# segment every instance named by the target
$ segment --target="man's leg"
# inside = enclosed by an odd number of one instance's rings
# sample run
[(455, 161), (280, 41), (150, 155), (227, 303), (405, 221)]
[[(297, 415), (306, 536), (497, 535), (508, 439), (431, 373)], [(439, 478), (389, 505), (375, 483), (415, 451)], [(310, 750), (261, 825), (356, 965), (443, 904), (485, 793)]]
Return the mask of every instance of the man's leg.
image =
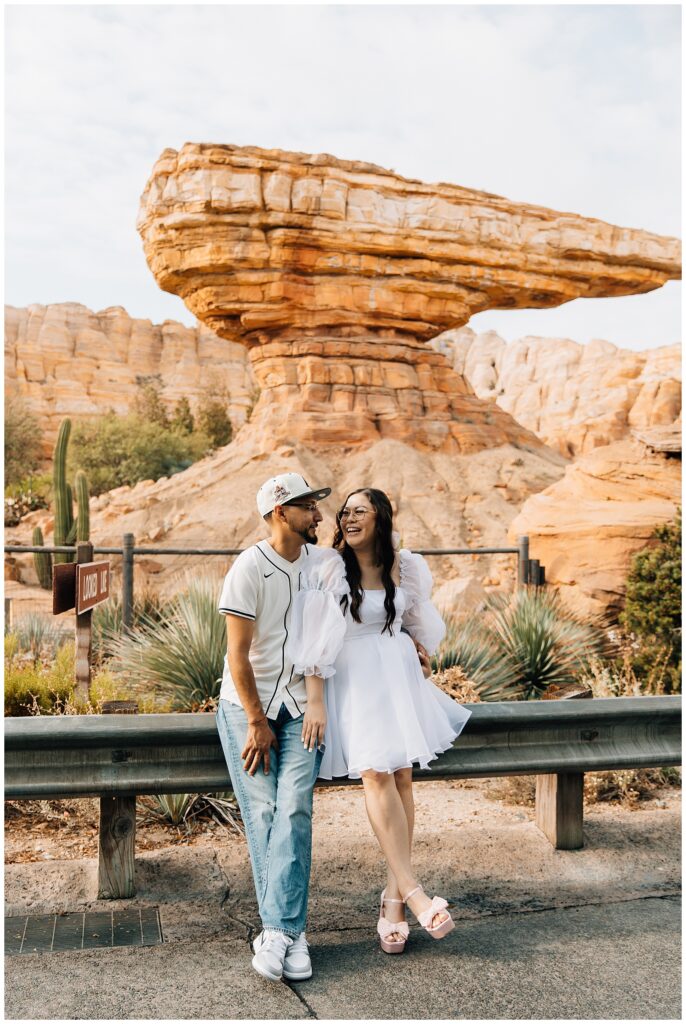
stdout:
[(266, 928), (271, 926), (267, 924), (263, 911), (263, 904), (267, 873), (268, 848), (276, 805), (277, 779), (279, 755), (272, 746), (270, 753), (270, 772), (266, 776), (262, 764), (251, 777), (243, 768), (241, 753), (244, 748), (247, 734), (247, 717), (241, 707), (220, 699), (216, 717), (217, 726), (228, 769), (244, 823), (260, 916)]
[(269, 842), (265, 890), (261, 909), (264, 927), (278, 929), (295, 938), (305, 930), (311, 859), (312, 807), (314, 786), (323, 752), (304, 750), (301, 737), (303, 716), (292, 719), (283, 707), (277, 723), (279, 752), (276, 805)]

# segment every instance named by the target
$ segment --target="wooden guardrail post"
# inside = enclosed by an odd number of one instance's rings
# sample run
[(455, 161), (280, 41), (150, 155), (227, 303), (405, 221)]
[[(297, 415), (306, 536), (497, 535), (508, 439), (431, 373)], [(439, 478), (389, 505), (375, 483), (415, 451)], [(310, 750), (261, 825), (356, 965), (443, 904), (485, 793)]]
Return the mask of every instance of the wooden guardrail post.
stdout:
[[(584, 772), (553, 773), (536, 775), (535, 823), (551, 842), (555, 849), (568, 850), (583, 848), (583, 794)], [(542, 698), (548, 700), (563, 699), (584, 699), (592, 697), (592, 691), (587, 687), (574, 683), (559, 687), (551, 685)]]
[[(136, 796), (100, 797), (98, 880), (98, 899), (129, 898), (135, 896), (135, 845), (136, 823)], [(102, 714), (138, 714), (138, 704), (133, 701), (109, 701), (103, 703)]]

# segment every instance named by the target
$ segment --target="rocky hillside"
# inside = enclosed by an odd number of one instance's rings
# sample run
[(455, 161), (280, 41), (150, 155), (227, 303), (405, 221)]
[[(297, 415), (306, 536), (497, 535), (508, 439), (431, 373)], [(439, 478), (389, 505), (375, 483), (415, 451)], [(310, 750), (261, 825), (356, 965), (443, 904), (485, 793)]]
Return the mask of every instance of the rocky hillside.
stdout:
[(158, 375), (162, 383), (162, 396), (170, 411), (184, 394), (194, 409), (200, 396), (211, 387), (229, 391), (228, 413), (235, 426), (243, 423), (252, 400), (254, 387), (244, 346), (222, 339), (201, 324), (192, 329), (172, 320), (155, 326), (150, 320), (131, 318), (122, 307), (111, 307), (97, 313), (78, 303), (62, 303), (45, 306), (35, 304), (23, 309), (5, 305), (5, 395), (20, 394), (40, 419), (45, 429), (47, 455), (52, 449), (61, 418), (99, 416), (111, 408), (122, 415), (130, 410), (137, 390), (136, 377)]
[[(122, 414), (129, 410), (136, 393), (136, 376), (160, 374), (164, 398), (170, 410), (184, 393), (194, 407), (206, 387), (218, 385), (229, 392), (229, 414), (235, 426), (241, 426), (258, 390), (246, 347), (220, 338), (203, 324), (191, 329), (171, 320), (155, 326), (149, 320), (133, 319), (119, 306), (96, 313), (75, 302), (24, 308), (5, 306), (5, 393), (22, 395), (46, 427), (46, 453), (53, 443), (61, 417), (95, 416), (111, 408)], [(603, 340), (583, 345), (568, 339), (525, 337), (508, 344), (494, 332), (477, 333), (466, 327), (441, 334), (431, 342), (478, 399), (494, 403), (563, 456), (572, 458), (630, 435), (631, 430), (673, 424), (681, 408), (681, 365), (679, 345), (638, 352), (622, 349)]]
[(677, 345), (642, 351), (624, 350), (606, 341), (595, 340), (585, 346), (568, 339), (528, 337), (507, 343), (493, 331), (479, 334), (466, 327), (439, 335), (431, 345), (446, 356), (454, 370), (465, 377), (479, 398), (493, 401), (547, 444), (572, 458), (629, 436), (632, 430), (671, 425), (681, 411), (681, 352)]

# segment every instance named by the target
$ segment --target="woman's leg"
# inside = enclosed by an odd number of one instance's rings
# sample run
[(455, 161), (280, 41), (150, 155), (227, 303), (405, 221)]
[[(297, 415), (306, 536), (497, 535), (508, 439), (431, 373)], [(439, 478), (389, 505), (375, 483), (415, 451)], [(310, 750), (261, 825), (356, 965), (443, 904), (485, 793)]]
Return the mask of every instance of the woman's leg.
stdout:
[[(392, 773), (369, 771), (362, 774), (366, 808), (371, 825), (386, 859), (389, 870), (393, 873), (400, 895), (407, 894), (419, 884), (412, 870), (410, 856), (410, 838), (407, 815), (404, 804)], [(408, 903), (416, 915), (430, 907), (430, 898), (420, 889)], [(436, 925), (448, 916), (442, 912), (434, 917), (432, 924)]]
[[(414, 823), (414, 806), (412, 784), (412, 768), (404, 768), (396, 771), (393, 775), (396, 787), (402, 803), (407, 825), (408, 840), (411, 854)], [(395, 903), (386, 903), (384, 910), (384, 916), (391, 922), (405, 921), (405, 909), (403, 905)], [(394, 874), (388, 865), (387, 870), (386, 896), (390, 899), (400, 899), (402, 895)]]

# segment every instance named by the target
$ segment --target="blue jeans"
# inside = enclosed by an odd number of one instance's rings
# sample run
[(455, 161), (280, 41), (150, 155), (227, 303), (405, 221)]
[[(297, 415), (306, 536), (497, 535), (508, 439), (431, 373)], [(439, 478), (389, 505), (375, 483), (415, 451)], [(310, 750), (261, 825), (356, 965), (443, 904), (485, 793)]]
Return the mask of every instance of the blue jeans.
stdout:
[(283, 704), (276, 720), (268, 722), (278, 741), (278, 750), (271, 748), (269, 774), (265, 775), (262, 763), (251, 777), (243, 768), (241, 753), (245, 746), (248, 724), (243, 708), (221, 699), (216, 718), (218, 730), (228, 768), (245, 827), (260, 916), (263, 926), (296, 938), (305, 929), (311, 860), (311, 833), (313, 790), (323, 752), (305, 750), (301, 739), (302, 716), (293, 719)]

